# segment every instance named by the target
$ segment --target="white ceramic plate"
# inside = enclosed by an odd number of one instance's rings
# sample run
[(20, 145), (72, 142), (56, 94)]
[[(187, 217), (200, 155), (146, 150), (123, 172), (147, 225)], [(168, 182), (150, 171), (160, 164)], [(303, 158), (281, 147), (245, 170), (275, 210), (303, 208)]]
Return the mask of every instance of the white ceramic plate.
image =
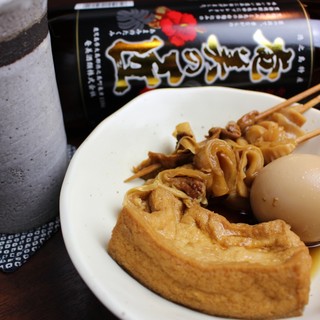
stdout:
[[(261, 93), (218, 87), (202, 87), (204, 88), (162, 89), (149, 92), (137, 97), (124, 107), (103, 121), (81, 145), (71, 161), (63, 184), (60, 201), (62, 230), (67, 249), (76, 268), (85, 282), (102, 303), (121, 319), (148, 320), (178, 319), (191, 320), (220, 319), (179, 306), (160, 297), (141, 285), (118, 266), (105, 251), (126, 191), (133, 186), (143, 183), (139, 181), (128, 183), (122, 182), (132, 174), (131, 168), (147, 157), (147, 151), (173, 151), (175, 141), (171, 134), (178, 123), (188, 120), (198, 139), (202, 139), (211, 126), (224, 126), (230, 120), (236, 120), (245, 113), (254, 109), (264, 110), (281, 101), (278, 97)], [(309, 304), (305, 310), (304, 316), (296, 319), (318, 320), (320, 313), (320, 270), (313, 278)], [(299, 148), (298, 152), (320, 153), (320, 138), (315, 138)], [(309, 119), (305, 129), (320, 127), (320, 111), (311, 110), (306, 113)]]

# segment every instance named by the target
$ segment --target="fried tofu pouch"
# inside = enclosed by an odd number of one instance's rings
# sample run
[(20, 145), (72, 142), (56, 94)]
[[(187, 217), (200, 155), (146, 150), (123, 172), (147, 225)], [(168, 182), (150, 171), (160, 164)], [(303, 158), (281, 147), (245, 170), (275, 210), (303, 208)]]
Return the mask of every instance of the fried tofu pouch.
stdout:
[(181, 194), (161, 184), (151, 183), (128, 191), (124, 200), (123, 206), (107, 249), (113, 259), (142, 284), (165, 298), (193, 309), (216, 316), (249, 319), (274, 319), (301, 315), (309, 297), (311, 259), (308, 249), (284, 221), (280, 220), (253, 225), (231, 223), (222, 216), (204, 208), (198, 202), (185, 198)]

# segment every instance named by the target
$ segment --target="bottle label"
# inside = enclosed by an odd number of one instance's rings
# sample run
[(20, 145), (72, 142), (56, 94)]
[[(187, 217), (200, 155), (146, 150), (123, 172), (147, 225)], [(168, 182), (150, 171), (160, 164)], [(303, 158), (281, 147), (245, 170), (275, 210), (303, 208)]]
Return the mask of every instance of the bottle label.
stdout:
[(142, 92), (158, 88), (169, 87), (202, 86), (219, 85), (264, 91), (287, 97), (308, 88), (311, 76), (313, 48), (309, 22), (301, 4), (294, 1), (214, 1), (205, 2), (193, 0), (184, 3), (164, 1), (159, 5), (139, 2), (125, 1), (108, 2), (110, 7), (99, 8), (107, 3), (90, 4), (91, 8), (85, 8), (86, 4), (77, 5), (77, 44), (79, 73), (81, 81), (82, 96), (89, 118), (95, 118), (108, 115)]
[(88, 3), (77, 3), (74, 7), (75, 10), (81, 10), (100, 9), (121, 8), (124, 7), (133, 7), (134, 5), (134, 1), (108, 1), (108, 2)]

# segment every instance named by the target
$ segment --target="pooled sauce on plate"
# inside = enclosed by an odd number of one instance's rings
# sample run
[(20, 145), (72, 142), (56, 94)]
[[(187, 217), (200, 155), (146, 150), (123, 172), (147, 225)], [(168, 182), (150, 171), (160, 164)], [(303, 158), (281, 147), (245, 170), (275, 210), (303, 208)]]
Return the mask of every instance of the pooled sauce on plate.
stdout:
[(227, 206), (225, 202), (218, 198), (212, 198), (210, 199), (209, 200), (208, 209), (223, 216), (233, 223), (244, 223), (252, 225), (257, 223), (257, 221), (253, 215), (249, 206), (246, 202), (243, 207), (244, 208), (232, 208), (231, 206)]
[(309, 249), (311, 257), (312, 257), (312, 268), (311, 273), (312, 277), (316, 276), (316, 275), (320, 270), (320, 247), (315, 247), (317, 248), (311, 248)]

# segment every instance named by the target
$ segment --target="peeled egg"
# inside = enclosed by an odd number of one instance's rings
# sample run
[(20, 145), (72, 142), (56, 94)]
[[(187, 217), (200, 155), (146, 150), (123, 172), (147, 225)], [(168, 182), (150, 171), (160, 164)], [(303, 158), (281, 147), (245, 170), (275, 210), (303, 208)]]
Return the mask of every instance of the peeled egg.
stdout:
[(301, 240), (308, 244), (320, 241), (320, 156), (312, 154), (297, 154), (299, 153), (285, 156), (277, 159), (270, 163), (260, 170), (252, 185), (250, 197), (250, 201), (253, 212), (257, 219), (262, 222), (278, 219), (282, 219), (290, 225), (292, 230), (299, 236)]

